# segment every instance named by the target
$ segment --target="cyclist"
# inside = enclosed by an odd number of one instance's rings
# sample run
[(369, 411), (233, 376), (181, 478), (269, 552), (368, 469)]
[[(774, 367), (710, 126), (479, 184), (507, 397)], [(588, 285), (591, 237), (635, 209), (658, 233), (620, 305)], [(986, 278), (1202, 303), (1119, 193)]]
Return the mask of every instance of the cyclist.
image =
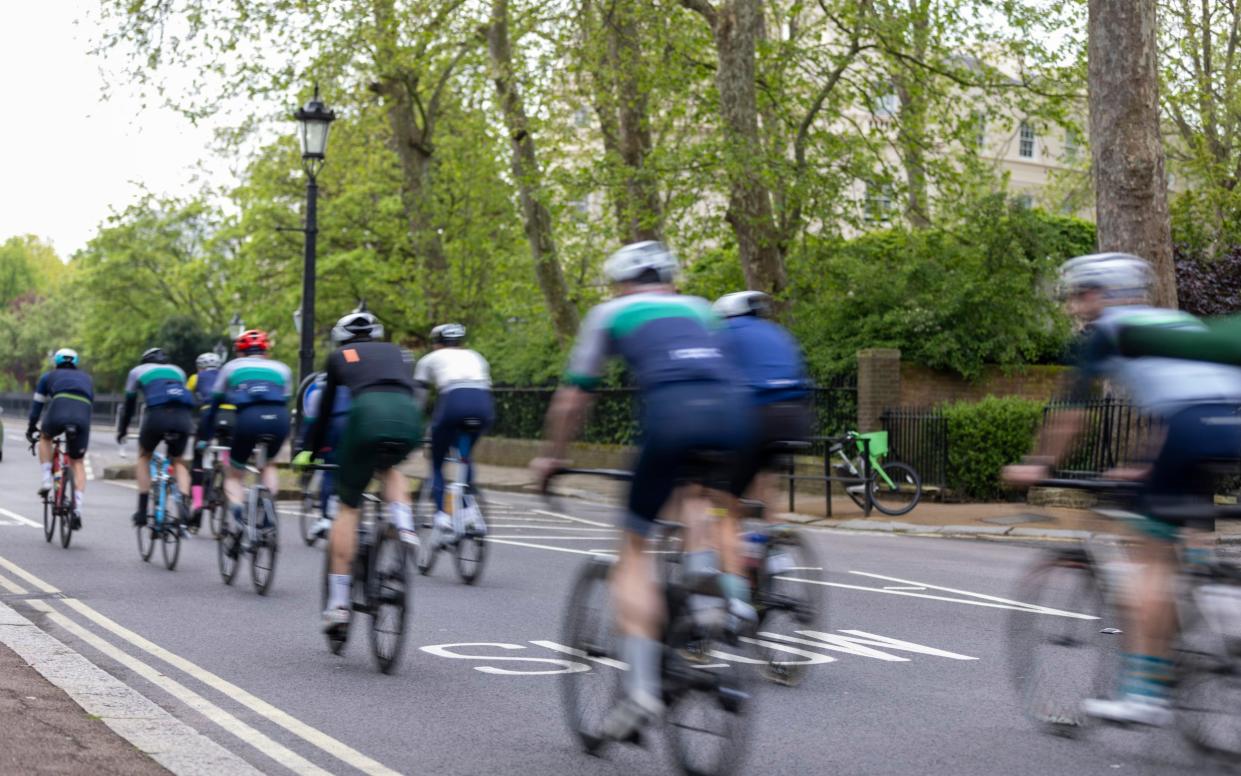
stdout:
[[(406, 478), (396, 468), (421, 441), (421, 414), (413, 396), (414, 387), (409, 364), (400, 346), (380, 341), (385, 329), (372, 313), (361, 311), (343, 316), (333, 329), (333, 339), (339, 347), (328, 357), (325, 368), (326, 378), (320, 406), (333, 407), (339, 389), (348, 388), (352, 403), (337, 454), (339, 466), (337, 485), (340, 505), (329, 535), (330, 558), (328, 604), (322, 616), (324, 632), (332, 633), (347, 629), (351, 613), (350, 602), (352, 563), (356, 550), (358, 515), (363, 492), (376, 472), (380, 472), (391, 523), (398, 529), (401, 541), (418, 547)], [(297, 463), (305, 463), (326, 448), (331, 415), (321, 412), (312, 427), (309, 447), (299, 454)]]
[[(648, 534), (677, 485), (684, 466), (693, 453), (707, 450), (740, 453), (749, 440), (750, 412), (733, 367), (723, 353), (717, 331), (721, 324), (705, 300), (677, 293), (672, 284), (679, 266), (675, 257), (660, 241), (646, 241), (627, 245), (608, 258), (602, 269), (615, 290), (614, 298), (593, 308), (584, 319), (571, 355), (564, 384), (556, 391), (547, 415), (547, 449), (530, 466), (541, 483), (563, 465), (568, 442), (578, 431), (609, 357), (620, 357), (633, 374), (641, 396), (641, 444), (633, 469), (619, 560), (611, 578), (624, 659), (629, 665), (624, 696), (605, 718), (602, 732), (611, 739), (624, 739), (662, 713), (661, 686), (663, 603), (652, 556), (644, 552)], [(701, 533), (711, 502), (696, 490), (681, 497), (681, 514), (692, 540), (687, 565), (695, 573), (714, 572), (718, 564), (712, 551), (699, 549), (703, 543)], [(721, 584), (732, 612), (752, 621), (754, 615), (737, 553), (725, 553)], [(736, 535), (736, 526), (726, 526), (723, 533)]]
[(229, 551), (234, 555), (242, 549), (237, 539), (244, 541), (246, 534), (239, 529), (244, 525), (244, 490), (242, 478), (248, 462), (261, 438), (266, 437), (267, 464), (260, 474), (263, 484), (271, 493), (278, 493), (279, 485), (275, 459), (290, 431), (290, 415), (287, 405), (291, 395), (292, 373), (287, 365), (269, 357), (270, 342), (266, 332), (252, 329), (242, 333), (235, 341), (236, 357), (223, 366), (213, 386), (211, 401), (199, 424), (196, 447), (204, 450), (216, 432), (216, 415), (225, 403), (237, 407), (224, 486), (225, 496), (235, 529)]
[[(206, 412), (210, 403), (212, 391), (222, 363), (221, 357), (213, 352), (205, 352), (198, 356), (195, 363), (196, 371), (187, 381), (187, 387), (192, 394), (201, 415)], [(200, 525), (203, 494), (203, 450), (195, 442), (191, 468), (192, 475), (191, 496), (192, 520), (195, 530)]]
[[(1207, 462), (1241, 458), (1241, 369), (1195, 361), (1123, 357), (1118, 346), (1120, 332), (1137, 326), (1176, 330), (1205, 330), (1198, 320), (1184, 312), (1148, 306), (1147, 299), (1154, 275), (1146, 261), (1126, 253), (1107, 253), (1076, 257), (1062, 266), (1061, 277), (1071, 314), (1086, 324), (1071, 393), (1077, 401), (1088, 398), (1093, 382), (1100, 377), (1129, 393), (1140, 408), (1161, 421), (1166, 432), (1150, 463), (1111, 471), (1109, 477), (1143, 481), (1141, 537), (1133, 557), (1142, 569), (1122, 592), (1128, 624), (1117, 699), (1089, 699), (1083, 703), (1083, 713), (1106, 721), (1164, 726), (1171, 722), (1170, 686), (1172, 679), (1171, 644), (1176, 628), (1174, 592), (1177, 563), (1175, 542), (1182, 524), (1160, 516), (1159, 506), (1191, 499), (1211, 500), (1212, 484), (1202, 476)], [(1007, 467), (1003, 475), (1012, 483), (1029, 485), (1047, 477), (1050, 468), (1064, 455), (1072, 439), (1084, 426), (1084, 411), (1065, 413), (1040, 436), (1039, 455), (1027, 457), (1021, 465)]]
[(146, 524), (151, 482), (149, 467), (151, 456), (166, 435), (171, 435), (166, 445), (168, 457), (173, 463), (178, 487), (174, 495), (178, 508), (178, 516), (183, 524), (188, 521), (187, 506), (184, 494), (188, 493), (189, 473), (182, 458), (192, 429), (192, 414), (193, 398), (186, 386), (186, 376), (183, 370), (174, 364), (160, 348), (154, 347), (143, 352), (139, 364), (130, 371), (127, 377), (125, 402), (118, 426), (117, 441), (123, 444), (141, 392), (146, 407), (139, 431), (138, 440), (139, 453), (135, 471), (138, 488), (138, 504), (132, 520), (137, 527)]
[[(40, 496), (46, 496), (52, 489), (52, 440), (70, 425), (77, 425), (78, 433), (67, 441), (67, 453), (70, 459), (75, 495), (71, 525), (75, 531), (81, 528), (80, 512), (86, 483), (84, 458), (88, 447), (93, 397), (93, 384), (90, 376), (77, 368), (79, 357), (73, 349), (63, 348), (56, 351), (51, 359), (53, 368), (41, 376), (36, 386), (29, 417), (26, 438), (32, 444), (38, 437), (41, 472)], [(42, 416), (42, 433), (37, 432), (40, 416)]]
[[(348, 387), (340, 386), (329, 412), (330, 418), (326, 439), (327, 450), (322, 460), (329, 464), (337, 464), (336, 450), (346, 425), (351, 402)], [(311, 430), (323, 408), (321, 402), (326, 380), (325, 373), (319, 373), (305, 390), (302, 403), (304, 421), (298, 450), (309, 450)], [(339, 499), (336, 493), (336, 471), (324, 470), (321, 474), (319, 494), (321, 516), (311, 531), (316, 538), (324, 538), (330, 529), (332, 520), (337, 510)], [(334, 341), (339, 334), (334, 327), (333, 332)]]
[[(435, 387), (437, 398), (431, 429), (432, 495), (436, 511), (434, 518), (436, 541), (442, 544), (447, 543), (454, 532), (453, 523), (444, 509), (445, 480), (443, 470), (445, 460), (452, 446), (457, 444), (459, 456), (466, 462), (466, 482), (472, 484), (474, 471), (469, 452), (494, 421), (494, 411), (488, 362), (476, 351), (463, 347), (466, 335), (466, 328), (457, 322), (436, 326), (431, 333), (433, 351), (418, 361), (414, 373), (417, 399), (424, 405), (430, 388)], [(480, 514), (472, 513), (473, 524), (469, 527), (483, 535), (486, 529)], [(472, 419), (481, 422), (481, 427), (467, 429), (464, 423)]]
[[(806, 441), (814, 424), (809, 398), (812, 385), (798, 342), (786, 329), (769, 319), (772, 307), (770, 296), (758, 291), (740, 291), (721, 296), (713, 305), (715, 312), (726, 320), (721, 336), (724, 352), (741, 373), (756, 411), (757, 433), (747, 455), (743, 456), (732, 484), (732, 495), (738, 498), (745, 494), (758, 475), (773, 464), (776, 443)], [(763, 476), (758, 489), (759, 500), (766, 504), (774, 503), (773, 477)]]

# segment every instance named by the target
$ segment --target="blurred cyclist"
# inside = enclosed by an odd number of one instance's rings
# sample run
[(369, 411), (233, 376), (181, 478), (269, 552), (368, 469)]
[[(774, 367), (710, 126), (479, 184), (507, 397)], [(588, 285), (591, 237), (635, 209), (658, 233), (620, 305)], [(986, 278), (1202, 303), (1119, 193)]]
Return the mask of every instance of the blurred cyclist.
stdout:
[[(331, 408), (323, 408), (322, 401), (327, 378), (325, 373), (320, 372), (305, 390), (302, 405), (304, 419), (299, 449), (305, 453), (310, 450), (312, 432), (322, 412), (327, 412), (329, 417), (322, 460), (328, 464), (338, 464), (337, 449), (345, 429), (351, 404), (351, 396), (348, 386), (338, 386)], [(336, 513), (339, 500), (336, 491), (337, 470), (328, 469), (320, 472), (319, 501), (321, 516), (312, 529), (312, 535), (316, 538), (326, 537), (331, 528), (332, 520)], [(339, 325), (332, 329), (333, 342), (339, 346), (353, 334)], [(299, 452), (300, 460), (308, 460)]]
[[(212, 391), (222, 363), (222, 358), (214, 352), (207, 352), (199, 355), (195, 361), (196, 372), (188, 378), (186, 386), (192, 394), (201, 416), (209, 409)], [(201, 521), (201, 513), (203, 494), (203, 463), (204, 451), (195, 443), (191, 466), (191, 508), (192, 512), (191, 525), (196, 530)]]
[[(40, 495), (47, 495), (52, 489), (52, 440), (70, 425), (77, 425), (77, 434), (67, 441), (66, 451), (70, 460), (74, 486), (75, 500), (71, 525), (75, 531), (81, 528), (80, 510), (86, 485), (85, 458), (89, 440), (93, 395), (93, 384), (90, 376), (78, 369), (78, 354), (73, 349), (63, 348), (56, 351), (52, 358), (52, 370), (42, 375), (37, 383), (31, 406), (26, 437), (32, 443), (38, 438), (38, 453), (41, 469)], [(38, 434), (38, 424), (42, 415), (42, 434)]]
[(166, 453), (173, 465), (177, 487), (173, 498), (179, 506), (178, 518), (183, 526), (190, 518), (186, 497), (190, 478), (183, 456), (193, 425), (192, 411), (193, 399), (186, 385), (186, 374), (159, 348), (150, 348), (141, 355), (140, 363), (129, 372), (125, 388), (125, 402), (118, 426), (117, 441), (123, 444), (140, 394), (146, 406), (138, 434), (138, 456), (135, 474), (138, 487), (137, 507), (132, 522), (138, 527), (146, 524), (151, 482), (150, 461), (155, 450), (167, 436)]
[[(1154, 275), (1146, 261), (1126, 253), (1104, 253), (1073, 258), (1061, 268), (1061, 278), (1071, 314), (1086, 324), (1071, 394), (1074, 401), (1085, 402), (1096, 379), (1106, 379), (1127, 393), (1141, 410), (1164, 422), (1165, 437), (1150, 463), (1111, 471), (1108, 477), (1144, 480), (1141, 508), (1145, 516), (1134, 558), (1142, 570), (1122, 593), (1126, 600), (1125, 613), (1129, 620), (1118, 698), (1085, 700), (1082, 712), (1106, 721), (1164, 726), (1172, 720), (1170, 693), (1173, 672), (1171, 644), (1177, 625), (1174, 601), (1177, 564), (1175, 546), (1182, 524), (1159, 516), (1159, 506), (1195, 498), (1209, 501), (1213, 483), (1205, 476), (1208, 463), (1241, 458), (1241, 368), (1199, 362), (1158, 358), (1124, 358), (1117, 345), (1120, 332), (1135, 327), (1199, 330), (1204, 327), (1194, 317), (1176, 310), (1155, 308), (1146, 304)], [(1084, 425), (1085, 413), (1080, 410), (1059, 415), (1039, 438), (1039, 455), (1027, 457), (1021, 465), (1006, 467), (1003, 477), (1013, 484), (1032, 485), (1045, 478)]]
[[(621, 358), (634, 376), (641, 397), (640, 448), (634, 466), (619, 558), (612, 577), (612, 593), (622, 638), (621, 655), (630, 668), (625, 677), (625, 695), (604, 719), (603, 734), (621, 741), (662, 713), (661, 687), (662, 629), (666, 614), (652, 556), (644, 552), (648, 536), (695, 451), (742, 451), (750, 436), (750, 412), (735, 371), (723, 353), (717, 333), (721, 323), (705, 300), (679, 294), (672, 285), (678, 266), (676, 258), (661, 242), (647, 241), (624, 246), (605, 262), (604, 270), (616, 297), (593, 308), (583, 321), (569, 361), (565, 383), (554, 395), (547, 416), (547, 450), (530, 464), (540, 483), (564, 466), (568, 442), (577, 433), (609, 358)], [(693, 573), (715, 572), (723, 560), (721, 584), (734, 619), (752, 621), (755, 617), (738, 554), (700, 549), (711, 541), (701, 534), (710, 504), (705, 492), (688, 492), (680, 503), (690, 549), (686, 567)], [(724, 526), (719, 533), (736, 536), (735, 526)]]

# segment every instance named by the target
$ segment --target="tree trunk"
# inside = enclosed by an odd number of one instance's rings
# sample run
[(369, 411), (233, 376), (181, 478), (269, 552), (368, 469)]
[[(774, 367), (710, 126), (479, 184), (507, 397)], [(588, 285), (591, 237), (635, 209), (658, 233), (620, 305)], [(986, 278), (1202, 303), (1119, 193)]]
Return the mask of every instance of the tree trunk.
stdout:
[(1177, 300), (1171, 241), (1164, 154), (1159, 122), (1156, 9), (1154, 0), (1089, 0), (1088, 69), (1091, 144), (1096, 188), (1098, 240), (1100, 251), (1121, 251), (1136, 254), (1151, 262), (1157, 273), (1154, 303), (1175, 308)]
[(776, 296), (780, 295), (788, 283), (770, 192), (753, 157), (754, 150), (760, 148), (756, 86), (756, 47), (762, 28), (763, 0), (728, 0), (717, 7), (706, 0), (682, 0), (682, 4), (703, 16), (711, 26), (719, 59), (716, 78), (724, 129), (724, 151), (729, 182), (728, 220), (735, 233), (741, 263), (748, 287)]
[(555, 246), (550, 211), (538, 196), (541, 174), (525, 108), (515, 79), (508, 30), (508, 0), (493, 0), (491, 22), (485, 30), (493, 71), (493, 81), (512, 149), (512, 171), (519, 190), (525, 229), (535, 266), (536, 276), (556, 333), (562, 342), (570, 340), (575, 335), (578, 324), (578, 311), (571, 302)]

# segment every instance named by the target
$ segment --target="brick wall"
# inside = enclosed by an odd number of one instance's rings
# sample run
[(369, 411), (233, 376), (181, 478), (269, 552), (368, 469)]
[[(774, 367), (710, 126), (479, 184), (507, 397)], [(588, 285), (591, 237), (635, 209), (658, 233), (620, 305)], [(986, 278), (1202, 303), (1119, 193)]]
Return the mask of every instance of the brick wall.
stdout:
[(977, 381), (968, 381), (955, 374), (942, 372), (911, 364), (899, 364), (899, 398), (893, 405), (927, 407), (953, 401), (977, 401), (989, 395), (1000, 396), (1013, 396), (1046, 401), (1056, 393), (1067, 368), (1060, 366), (1030, 366), (1007, 372), (998, 368), (989, 368)]
[(899, 349), (875, 348), (858, 351), (857, 405), (858, 409), (858, 431), (867, 432), (883, 429), (880, 418), (884, 410), (901, 404), (901, 355)]

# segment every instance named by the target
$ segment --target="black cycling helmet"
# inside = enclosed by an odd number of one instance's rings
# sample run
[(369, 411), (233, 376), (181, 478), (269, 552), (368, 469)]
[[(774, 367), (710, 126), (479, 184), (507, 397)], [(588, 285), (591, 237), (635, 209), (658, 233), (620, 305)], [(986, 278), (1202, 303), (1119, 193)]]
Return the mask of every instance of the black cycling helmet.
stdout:
[(169, 358), (161, 348), (156, 347), (147, 349), (142, 355), (140, 362), (144, 364), (149, 363), (153, 363), (164, 364), (169, 363)]
[(466, 327), (458, 323), (449, 323), (436, 326), (431, 333), (431, 338), (433, 343), (448, 346), (456, 346), (461, 344), (466, 339)]
[(383, 326), (374, 315), (366, 311), (354, 311), (341, 318), (333, 328), (331, 334), (333, 342), (337, 344), (344, 344), (360, 338), (375, 339), (383, 338), (384, 330)]

